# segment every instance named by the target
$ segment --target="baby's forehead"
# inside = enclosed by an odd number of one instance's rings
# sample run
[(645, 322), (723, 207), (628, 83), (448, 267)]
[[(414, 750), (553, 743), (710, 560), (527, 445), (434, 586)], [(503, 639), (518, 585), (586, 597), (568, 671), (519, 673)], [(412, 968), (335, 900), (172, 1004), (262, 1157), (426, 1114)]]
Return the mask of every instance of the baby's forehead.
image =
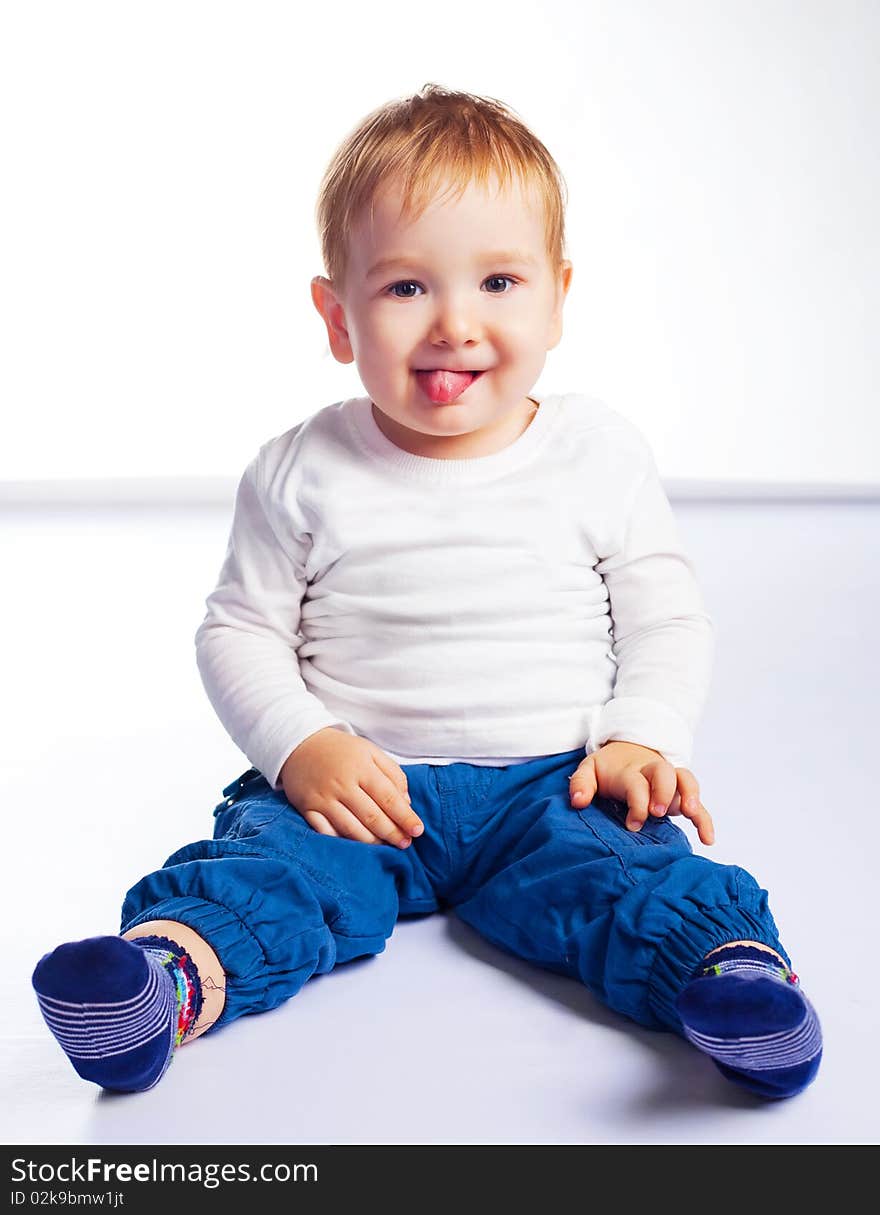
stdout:
[(406, 227), (421, 217), (427, 212), (456, 207), (468, 203), (481, 209), (486, 208), (502, 211), (544, 212), (543, 198), (534, 183), (524, 183), (517, 179), (507, 182), (494, 175), (484, 182), (476, 179), (453, 180), (448, 178), (412, 185), (408, 190), (405, 183), (396, 178), (381, 182), (360, 212), (367, 219), (378, 213), (389, 222)]
[(529, 245), (542, 246), (546, 238), (548, 216), (545, 202), (535, 187), (525, 187), (517, 181), (509, 183), (494, 180), (484, 183), (475, 181), (435, 183), (407, 192), (402, 184), (394, 181), (382, 183), (355, 214), (349, 228), (349, 248), (372, 248), (395, 241), (414, 229), (421, 231), (454, 225), (456, 239), (470, 235), (475, 248), (495, 249), (510, 243), (518, 247)]

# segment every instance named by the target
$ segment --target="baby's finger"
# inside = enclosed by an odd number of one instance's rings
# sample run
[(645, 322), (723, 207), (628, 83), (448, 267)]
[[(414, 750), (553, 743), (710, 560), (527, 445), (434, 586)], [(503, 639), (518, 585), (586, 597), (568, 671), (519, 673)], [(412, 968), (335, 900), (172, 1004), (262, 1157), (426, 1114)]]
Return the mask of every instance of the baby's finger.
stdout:
[(691, 821), (697, 829), (698, 835), (702, 843), (710, 845), (715, 842), (714, 824), (711, 816), (708, 811), (699, 800), (689, 796), (682, 799), (678, 814), (682, 815)]
[(700, 801), (700, 792), (698, 780), (691, 771), (685, 768), (676, 768), (678, 807), (686, 799), (690, 799), (691, 805), (698, 805)]
[(378, 844), (385, 842), (365, 828), (356, 817), (341, 804), (337, 804), (332, 811), (332, 822), (330, 816), (317, 811), (305, 811), (303, 816), (318, 833), (351, 839), (366, 843)]
[(577, 808), (585, 808), (591, 803), (597, 792), (597, 781), (594, 762), (590, 756), (586, 761), (582, 762), (569, 779), (569, 795), (571, 805)]
[(384, 782), (380, 780), (376, 783), (361, 783), (363, 787), (385, 811), (387, 815), (397, 823), (405, 834), (412, 836), (420, 835), (425, 828), (412, 806), (406, 775), (399, 766), (384, 753), (379, 752), (374, 755), (374, 762), (379, 770), (386, 778)]
[(625, 778), (625, 792), (628, 809), (626, 824), (628, 830), (639, 831), (648, 817), (651, 787), (647, 778), (639, 772), (634, 772)]
[(346, 797), (347, 807), (367, 830), (380, 837), (380, 841), (405, 849), (411, 842), (411, 835), (400, 825), (404, 823), (419, 823), (418, 819), (412, 810), (407, 797), (401, 793), (398, 787), (376, 768), (375, 775), (366, 778), (367, 783), (360, 786)]
[(305, 811), (302, 816), (316, 832), (323, 834), (338, 836), (339, 832), (334, 827), (323, 813), (316, 811)]
[(676, 792), (676, 770), (667, 760), (659, 760), (647, 766), (643, 771), (650, 781), (650, 812), (653, 816), (660, 817), (665, 814)]

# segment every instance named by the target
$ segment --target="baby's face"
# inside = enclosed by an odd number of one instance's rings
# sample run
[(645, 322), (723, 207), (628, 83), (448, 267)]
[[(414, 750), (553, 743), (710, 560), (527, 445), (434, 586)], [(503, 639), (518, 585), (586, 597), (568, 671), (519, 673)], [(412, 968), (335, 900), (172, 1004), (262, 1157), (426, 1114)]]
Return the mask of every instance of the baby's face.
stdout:
[[(538, 199), (523, 194), (519, 187), (500, 193), (494, 183), (489, 193), (472, 183), (459, 198), (433, 199), (418, 220), (405, 221), (400, 217), (401, 194), (391, 185), (375, 199), (373, 224), (366, 213), (352, 231), (348, 281), (344, 293), (337, 293), (325, 278), (312, 280), (313, 299), (326, 322), (333, 355), (342, 362), (355, 361), (364, 387), (372, 399), (376, 421), (392, 441), (415, 454), (464, 459), (506, 446), (528, 423), (534, 408), (527, 397), (562, 332), (562, 307), (572, 272), (568, 261), (555, 276), (547, 254), (543, 210)], [(453, 402), (443, 404), (431, 397), (429, 380), (415, 371), (432, 369), (477, 370), (483, 372)]]

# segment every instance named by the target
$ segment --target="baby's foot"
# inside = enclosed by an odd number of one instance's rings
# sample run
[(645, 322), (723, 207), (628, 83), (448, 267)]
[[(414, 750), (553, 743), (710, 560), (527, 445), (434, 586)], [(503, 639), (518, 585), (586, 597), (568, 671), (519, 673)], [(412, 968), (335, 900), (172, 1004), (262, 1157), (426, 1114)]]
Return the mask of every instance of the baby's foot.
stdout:
[(687, 1039), (711, 1057), (723, 1075), (764, 1098), (782, 1098), (794, 1096), (814, 1080), (822, 1057), (822, 1032), (815, 1010), (803, 993), (797, 976), (772, 954), (750, 946), (734, 945), (710, 954), (675, 1001)]
[(100, 936), (60, 945), (41, 959), (33, 972), (32, 981), (43, 1017), (80, 1076), (110, 1090), (141, 1091), (157, 1085), (170, 1063), (174, 1050), (197, 1020), (201, 1005), (201, 988), (195, 965), (175, 942), (160, 937), (143, 937), (130, 940), (117, 936)]

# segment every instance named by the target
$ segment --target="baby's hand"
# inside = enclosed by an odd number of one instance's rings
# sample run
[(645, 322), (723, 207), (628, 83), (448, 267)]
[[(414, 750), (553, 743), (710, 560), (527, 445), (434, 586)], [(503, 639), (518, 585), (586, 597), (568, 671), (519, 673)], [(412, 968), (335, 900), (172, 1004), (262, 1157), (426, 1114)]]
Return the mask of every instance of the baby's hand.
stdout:
[(282, 767), (280, 777), (285, 794), (292, 807), (319, 833), (340, 836), (368, 843), (390, 843), (404, 848), (424, 829), (410, 802), (405, 774), (394, 760), (370, 740), (328, 726), (307, 737), (289, 756)]
[(596, 794), (624, 802), (628, 805), (627, 829), (639, 831), (650, 813), (657, 818), (665, 814), (686, 816), (696, 826), (701, 843), (708, 845), (714, 844), (714, 828), (711, 816), (699, 800), (699, 787), (695, 776), (687, 769), (674, 767), (655, 750), (626, 741), (610, 741), (585, 758), (570, 779), (570, 798), (574, 809), (582, 809), (590, 804)]

